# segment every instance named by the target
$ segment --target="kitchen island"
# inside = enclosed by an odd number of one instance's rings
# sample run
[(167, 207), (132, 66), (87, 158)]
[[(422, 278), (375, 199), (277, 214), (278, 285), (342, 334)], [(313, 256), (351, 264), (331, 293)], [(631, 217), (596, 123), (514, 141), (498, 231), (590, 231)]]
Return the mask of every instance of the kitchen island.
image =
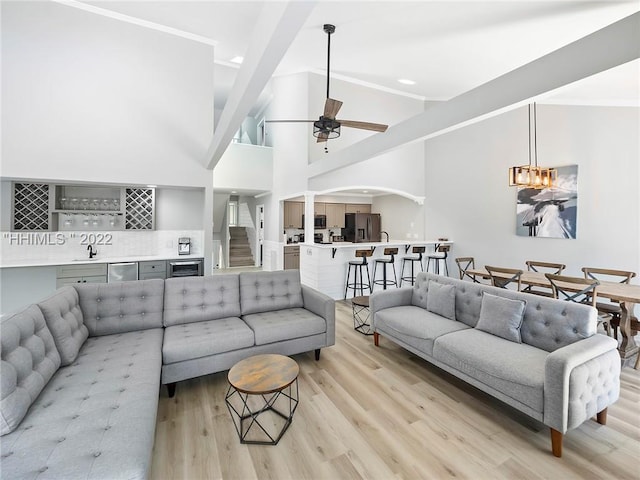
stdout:
[[(398, 247), (398, 254), (395, 258), (395, 265), (398, 281), (400, 280), (403, 256), (410, 255), (412, 246), (426, 246), (426, 255), (433, 252), (437, 245), (451, 245), (453, 241), (406, 239), (408, 240), (393, 240), (388, 241), (359, 243), (341, 242), (323, 244), (315, 243), (300, 243), (300, 271), (302, 283), (319, 290), (337, 300), (344, 298), (344, 293), (348, 262), (355, 259), (355, 251), (362, 249), (373, 249), (373, 255), (368, 259), (370, 275), (373, 281), (373, 266), (376, 258), (384, 257), (384, 249), (388, 247)], [(378, 284), (375, 289), (382, 289)]]

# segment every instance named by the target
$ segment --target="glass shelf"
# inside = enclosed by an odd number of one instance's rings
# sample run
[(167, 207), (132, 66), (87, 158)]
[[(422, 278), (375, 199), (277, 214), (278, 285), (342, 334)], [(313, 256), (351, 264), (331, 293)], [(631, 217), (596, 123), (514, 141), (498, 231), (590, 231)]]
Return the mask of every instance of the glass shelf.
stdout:
[(83, 209), (77, 210), (57, 209), (52, 211), (52, 213), (65, 214), (71, 214), (75, 215), (82, 214), (98, 214), (107, 215), (111, 214), (118, 215), (124, 215), (125, 212), (121, 210), (81, 210)]

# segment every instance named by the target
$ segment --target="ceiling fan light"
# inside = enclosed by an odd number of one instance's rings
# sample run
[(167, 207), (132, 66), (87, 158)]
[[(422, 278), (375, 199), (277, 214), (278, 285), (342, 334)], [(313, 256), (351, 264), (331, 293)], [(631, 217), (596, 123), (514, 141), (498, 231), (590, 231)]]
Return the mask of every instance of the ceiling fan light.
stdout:
[(332, 139), (340, 137), (340, 123), (337, 121), (326, 117), (322, 117), (313, 123), (313, 137), (322, 137), (328, 139)]

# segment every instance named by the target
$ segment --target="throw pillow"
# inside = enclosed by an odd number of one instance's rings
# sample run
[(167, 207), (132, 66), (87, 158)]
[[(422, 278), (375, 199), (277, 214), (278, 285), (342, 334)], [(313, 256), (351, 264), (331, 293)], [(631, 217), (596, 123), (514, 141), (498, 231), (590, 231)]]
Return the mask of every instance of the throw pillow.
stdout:
[(79, 305), (79, 300), (77, 292), (73, 287), (67, 286), (58, 290), (55, 294), (42, 301), (38, 305), (43, 314), (48, 327), (51, 332), (61, 359), (61, 366), (65, 366), (74, 362), (78, 355), (80, 349), (88, 337), (88, 329), (84, 324), (83, 315)]
[(479, 319), (475, 328), (517, 343), (522, 343), (520, 330), (526, 305), (526, 301), (522, 300), (516, 300), (503, 297), (497, 296), (483, 292), (480, 314)]
[(455, 320), (455, 286), (451, 284), (442, 284), (431, 280), (428, 282), (427, 303), (427, 310), (452, 320)]

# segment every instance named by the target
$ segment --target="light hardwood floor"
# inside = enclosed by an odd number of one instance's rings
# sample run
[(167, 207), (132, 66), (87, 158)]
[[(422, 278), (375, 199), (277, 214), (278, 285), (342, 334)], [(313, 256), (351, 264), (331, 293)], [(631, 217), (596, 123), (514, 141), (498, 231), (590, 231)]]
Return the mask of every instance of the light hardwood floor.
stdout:
[(640, 479), (640, 372), (626, 366), (621, 373), (621, 399), (609, 409), (607, 425), (603, 426), (592, 420), (565, 435), (563, 457), (559, 459), (551, 455), (549, 429), (447, 374), (382, 337), (380, 347), (374, 347), (372, 338), (354, 331), (350, 303), (337, 302), (336, 345), (322, 350), (320, 362), (313, 359), (313, 352), (294, 356), (300, 367), (299, 384), (301, 400), (291, 426), (277, 446), (241, 445), (224, 402), (227, 387), (226, 372), (211, 375), (179, 383), (173, 400), (162, 388), (158, 412), (151, 479), (433, 479), (448, 478), (491, 479)]

